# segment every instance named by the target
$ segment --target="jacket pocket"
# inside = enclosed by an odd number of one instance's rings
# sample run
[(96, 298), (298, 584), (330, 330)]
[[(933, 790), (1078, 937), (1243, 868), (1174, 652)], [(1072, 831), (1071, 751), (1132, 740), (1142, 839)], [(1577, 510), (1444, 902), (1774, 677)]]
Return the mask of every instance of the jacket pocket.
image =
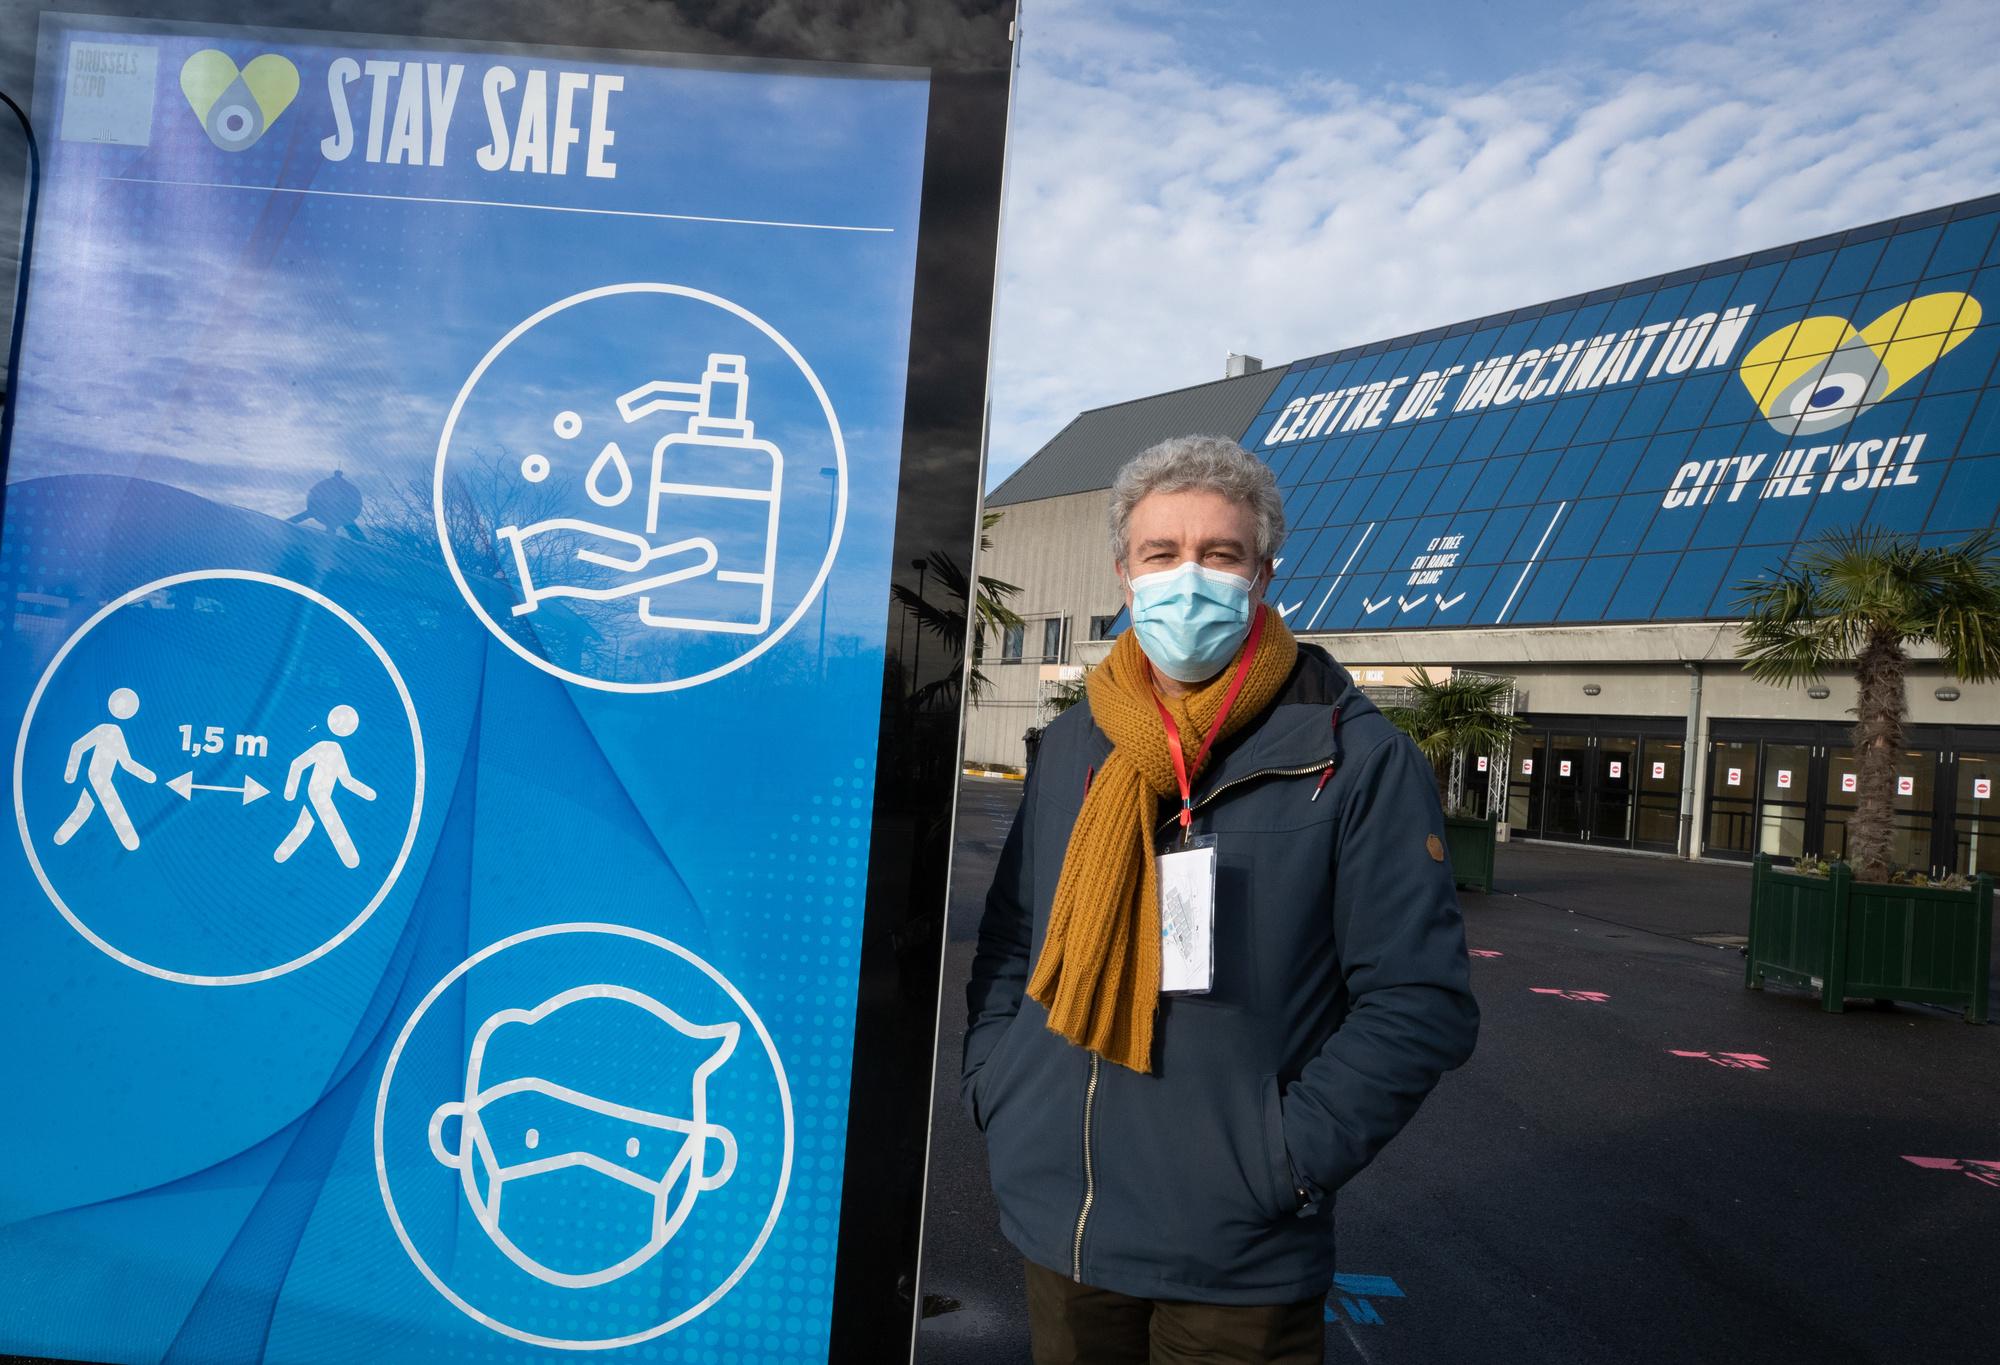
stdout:
[(988, 1128), (996, 1101), (1002, 1093), (997, 1087), (1003, 1077), (999, 1074), (1012, 1053), (1011, 1044), (1020, 1025), (1020, 1017), (1018, 1013), (1007, 1025), (1000, 1038), (970, 1081), (970, 1094), (973, 1122), (983, 1132)]
[(1283, 1218), (1297, 1213), (1298, 1199), (1284, 1134), (1281, 1093), (1276, 1075), (1266, 1075), (1261, 1080), (1263, 1091), (1263, 1130), (1265, 1145), (1269, 1209), (1274, 1218)]

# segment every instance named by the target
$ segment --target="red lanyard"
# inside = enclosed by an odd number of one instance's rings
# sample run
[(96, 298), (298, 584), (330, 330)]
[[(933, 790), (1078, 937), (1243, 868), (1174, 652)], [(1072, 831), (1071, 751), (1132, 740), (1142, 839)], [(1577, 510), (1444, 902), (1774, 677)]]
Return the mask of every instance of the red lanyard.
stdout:
[(1263, 629), (1267, 605), (1259, 602), (1244, 648), (1220, 709), (1190, 766), (1186, 760), (1179, 731), (1169, 711), (1156, 693), (1154, 697), (1169, 744), (1170, 755), (1182, 800), (1182, 807), (1178, 817), (1184, 833), (1191, 827), (1193, 809), (1190, 772), (1198, 772), (1216, 738), (1221, 734), (1225, 722), (1243, 687)]

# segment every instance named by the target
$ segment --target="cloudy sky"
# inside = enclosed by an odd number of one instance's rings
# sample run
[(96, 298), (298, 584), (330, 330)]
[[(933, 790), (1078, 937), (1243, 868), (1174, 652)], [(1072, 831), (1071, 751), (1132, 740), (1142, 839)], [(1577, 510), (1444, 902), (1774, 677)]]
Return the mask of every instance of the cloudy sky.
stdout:
[(1992, 0), (1765, 0), (1601, 0), (1586, 7), (1536, 0), (1238, 0), (1024, 0), (993, 374), (990, 488), (1082, 410), (1220, 377), (1226, 351), (1250, 351), (1271, 364), (2000, 191), (2000, 108), (1991, 97), (2000, 12)]

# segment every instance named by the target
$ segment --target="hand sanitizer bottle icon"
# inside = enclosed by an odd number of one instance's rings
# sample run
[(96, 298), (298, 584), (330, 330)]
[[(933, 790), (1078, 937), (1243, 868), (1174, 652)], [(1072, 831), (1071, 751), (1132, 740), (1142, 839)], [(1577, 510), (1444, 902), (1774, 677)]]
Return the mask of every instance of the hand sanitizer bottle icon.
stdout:
[(749, 383), (744, 356), (711, 353), (699, 385), (652, 386), (696, 393), (693, 402), (653, 404), (693, 411), (686, 430), (664, 436), (654, 446), (646, 530), (653, 543), (699, 539), (711, 542), (717, 555), (714, 572), (690, 578), (638, 599), (640, 619), (655, 627), (703, 632), (761, 634), (770, 629), (783, 457), (774, 443), (756, 438), (753, 422), (746, 416)]

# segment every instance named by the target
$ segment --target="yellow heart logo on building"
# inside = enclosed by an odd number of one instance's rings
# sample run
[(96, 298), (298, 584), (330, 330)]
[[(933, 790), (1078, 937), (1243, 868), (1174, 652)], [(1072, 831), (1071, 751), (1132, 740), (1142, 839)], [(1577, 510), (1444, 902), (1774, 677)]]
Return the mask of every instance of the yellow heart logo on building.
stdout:
[(1745, 354), (1738, 375), (1767, 419), (1783, 436), (1810, 435), (1844, 425), (1922, 373), (1971, 334), (1983, 317), (1980, 304), (1962, 291), (1924, 295), (1887, 311), (1857, 332), (1848, 319), (1828, 315), (1805, 318), (1763, 338)]
[(221, 150), (237, 152), (254, 145), (296, 97), (301, 84), (298, 70), (290, 60), (273, 53), (260, 54), (239, 70), (230, 56), (213, 48), (194, 53), (181, 68), (180, 83), (184, 96), (212, 142)]

